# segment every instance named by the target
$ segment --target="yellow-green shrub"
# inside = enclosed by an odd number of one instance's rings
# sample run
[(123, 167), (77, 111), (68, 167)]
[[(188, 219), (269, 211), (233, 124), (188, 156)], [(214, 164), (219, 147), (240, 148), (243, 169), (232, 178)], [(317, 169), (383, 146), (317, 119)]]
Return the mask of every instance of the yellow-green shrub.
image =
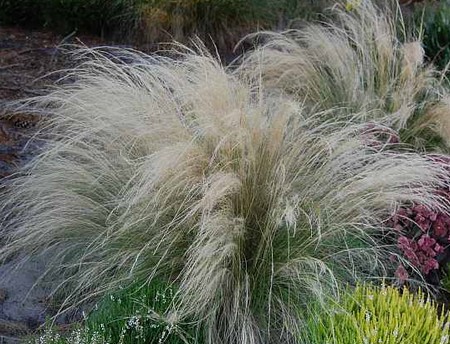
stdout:
[(376, 344), (380, 343), (387, 344), (444, 344), (449, 342), (449, 314), (442, 311), (420, 290), (416, 295), (405, 289), (400, 291), (394, 287), (386, 286), (379, 288), (369, 285), (357, 287), (352, 293), (344, 297), (342, 305), (339, 309), (311, 320), (309, 324), (308, 335), (308, 342), (312, 344), (357, 344)]

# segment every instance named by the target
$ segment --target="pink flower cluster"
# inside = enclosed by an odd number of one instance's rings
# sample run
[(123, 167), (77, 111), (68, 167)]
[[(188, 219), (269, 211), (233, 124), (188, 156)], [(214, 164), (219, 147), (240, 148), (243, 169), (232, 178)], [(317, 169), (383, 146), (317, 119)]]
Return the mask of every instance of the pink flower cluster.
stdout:
[[(391, 219), (393, 227), (398, 231), (419, 232), (414, 234), (427, 233), (434, 237), (438, 238), (442, 240), (450, 241), (450, 216), (444, 213), (432, 211), (422, 205), (417, 205), (410, 208), (402, 208)], [(450, 192), (448, 196), (450, 200)]]
[[(450, 245), (450, 216), (443, 212), (433, 211), (422, 205), (413, 205), (412, 207), (400, 209), (390, 220), (390, 226), (392, 226), (397, 234), (397, 246), (401, 251), (403, 255), (411, 264), (419, 269), (424, 275), (428, 275), (431, 271), (439, 269), (447, 261), (442, 261), (446, 255), (443, 255), (444, 251), (448, 250)], [(443, 167), (443, 180), (448, 180), (448, 176), (450, 172), (450, 156), (435, 154), (431, 154), (427, 157), (435, 163)], [(436, 190), (436, 194), (442, 197), (450, 203), (450, 189), (447, 187)], [(399, 265), (395, 275), (401, 280), (405, 280), (409, 276), (403, 265)]]
[(414, 239), (409, 239), (405, 236), (400, 236), (398, 240), (398, 246), (402, 251), (404, 255), (408, 260), (412, 264), (421, 270), (424, 274), (428, 274), (432, 270), (439, 268), (439, 264), (435, 257), (439, 254), (443, 252), (443, 247), (437, 243), (435, 239), (432, 238), (425, 234), (426, 235), (422, 235), (418, 241), (412, 240)]
[[(423, 205), (416, 205), (410, 208), (401, 208), (391, 219), (391, 226), (398, 232), (397, 245), (407, 260), (424, 274), (427, 275), (431, 271), (439, 268), (439, 264), (438, 257), (450, 243), (450, 216), (444, 213), (432, 211)], [(397, 277), (405, 276), (404, 269), (397, 269)]]

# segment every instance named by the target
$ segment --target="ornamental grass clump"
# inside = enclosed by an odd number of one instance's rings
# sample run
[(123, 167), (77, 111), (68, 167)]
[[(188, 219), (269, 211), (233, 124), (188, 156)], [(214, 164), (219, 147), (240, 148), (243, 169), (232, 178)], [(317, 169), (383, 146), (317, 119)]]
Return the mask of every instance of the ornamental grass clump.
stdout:
[(342, 304), (325, 314), (310, 321), (309, 326), (309, 344), (347, 344), (351, 343), (374, 344), (408, 344), (412, 343), (435, 344), (444, 344), (449, 343), (450, 337), (449, 329), (450, 325), (449, 313), (440, 308), (427, 296), (421, 290), (416, 294), (409, 291), (405, 288), (401, 290), (391, 286), (375, 287), (371, 285), (360, 285), (353, 291), (343, 297)]
[(397, 266), (389, 258), (392, 247), (379, 245), (378, 239), (384, 232), (382, 225), (404, 202), (414, 202), (443, 212), (446, 205), (434, 189), (446, 186), (449, 179), (445, 168), (395, 143), (374, 144), (377, 132), (386, 133), (386, 127), (372, 124), (368, 143), (367, 125), (334, 121), (333, 110), (328, 110), (329, 120), (320, 112), (314, 116), (304, 112), (302, 103), (280, 95), (267, 94), (261, 84), (242, 79), (239, 74), (222, 67), (217, 60), (203, 52), (183, 51), (176, 58), (150, 57), (136, 52), (85, 50), (78, 54), (80, 66), (68, 73), (68, 80), (47, 95), (24, 101), (18, 110), (39, 113), (43, 116), (42, 131), (36, 138), (45, 141), (43, 151), (19, 174), (3, 183), (1, 235), (5, 245), (0, 248), (0, 256), (4, 259), (19, 254), (26, 257), (44, 255), (48, 262), (48, 278), (65, 298), (62, 309), (94, 299), (136, 279), (149, 283), (157, 279), (176, 286), (175, 302), (162, 314), (168, 323), (177, 324), (188, 319), (201, 331), (204, 342), (230, 344), (295, 343), (304, 327), (311, 300), (324, 305), (330, 297), (338, 298), (341, 285), (388, 275)]
[(261, 79), (267, 92), (286, 93), (305, 103), (306, 107), (315, 112), (332, 108), (340, 108), (332, 114), (345, 122), (349, 120), (360, 123), (374, 120), (381, 121), (393, 129), (400, 130), (402, 139), (421, 148), (429, 148), (427, 142), (440, 135), (447, 135), (441, 126), (436, 124), (436, 109), (447, 118), (450, 110), (446, 99), (448, 92), (443, 85), (443, 76), (431, 65), (425, 63), (424, 51), (421, 42), (405, 31), (397, 2), (393, 1), (394, 6), (385, 5), (380, 9), (369, 0), (356, 1), (351, 7), (341, 4), (334, 6), (327, 21), (308, 25), (300, 30), (290, 30), (283, 33), (259, 33), (254, 35), (262, 44), (258, 46), (243, 59), (242, 74), (250, 78)]

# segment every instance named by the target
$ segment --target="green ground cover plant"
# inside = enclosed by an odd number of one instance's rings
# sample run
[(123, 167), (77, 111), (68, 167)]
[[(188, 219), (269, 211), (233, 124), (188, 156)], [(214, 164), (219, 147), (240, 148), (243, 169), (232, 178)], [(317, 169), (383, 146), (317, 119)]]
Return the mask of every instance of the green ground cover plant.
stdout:
[(322, 344), (326, 343), (341, 344), (357, 343), (368, 344), (403, 344), (412, 343), (435, 344), (444, 344), (449, 342), (449, 328), (450, 324), (449, 314), (439, 309), (433, 301), (422, 292), (412, 293), (405, 288), (401, 290), (391, 286), (376, 287), (369, 285), (359, 286), (344, 297), (342, 303), (320, 317), (315, 318), (310, 320), (309, 344)]
[(194, 325), (187, 323), (182, 326), (172, 323), (168, 311), (174, 301), (175, 288), (155, 279), (150, 285), (135, 282), (131, 285), (103, 298), (99, 303), (95, 305), (94, 309), (77, 328), (66, 333), (58, 332), (57, 327), (49, 325), (40, 335), (28, 342), (32, 344), (105, 344), (109, 343), (132, 344), (149, 344), (164, 343), (171, 344), (202, 343)]

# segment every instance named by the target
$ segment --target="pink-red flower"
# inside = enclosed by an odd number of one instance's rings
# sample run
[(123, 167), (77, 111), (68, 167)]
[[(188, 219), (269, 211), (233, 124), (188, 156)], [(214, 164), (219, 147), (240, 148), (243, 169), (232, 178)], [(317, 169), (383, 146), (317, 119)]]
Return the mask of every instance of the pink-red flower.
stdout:
[(406, 281), (409, 277), (409, 275), (407, 271), (403, 265), (401, 264), (400, 264), (397, 269), (395, 273), (395, 276), (402, 282)]
[[(418, 269), (425, 275), (429, 274), (431, 271), (439, 269), (440, 265), (444, 265), (448, 262), (444, 260), (446, 256), (450, 257), (450, 254), (443, 254), (446, 250), (450, 250), (450, 215), (438, 209), (431, 209), (421, 204), (415, 204), (399, 209), (390, 219), (389, 226), (394, 229), (393, 234), (395, 235), (398, 247), (402, 253), (403, 257), (408, 260), (410, 264)], [(450, 156), (435, 154), (429, 154), (428, 159), (441, 166), (443, 171), (442, 178), (448, 178), (448, 172), (450, 172)], [(450, 187), (441, 187), (434, 193), (450, 206)], [(402, 265), (396, 270), (396, 276), (405, 277), (406, 268)], [(367, 129), (369, 133), (373, 133), (375, 127)]]

